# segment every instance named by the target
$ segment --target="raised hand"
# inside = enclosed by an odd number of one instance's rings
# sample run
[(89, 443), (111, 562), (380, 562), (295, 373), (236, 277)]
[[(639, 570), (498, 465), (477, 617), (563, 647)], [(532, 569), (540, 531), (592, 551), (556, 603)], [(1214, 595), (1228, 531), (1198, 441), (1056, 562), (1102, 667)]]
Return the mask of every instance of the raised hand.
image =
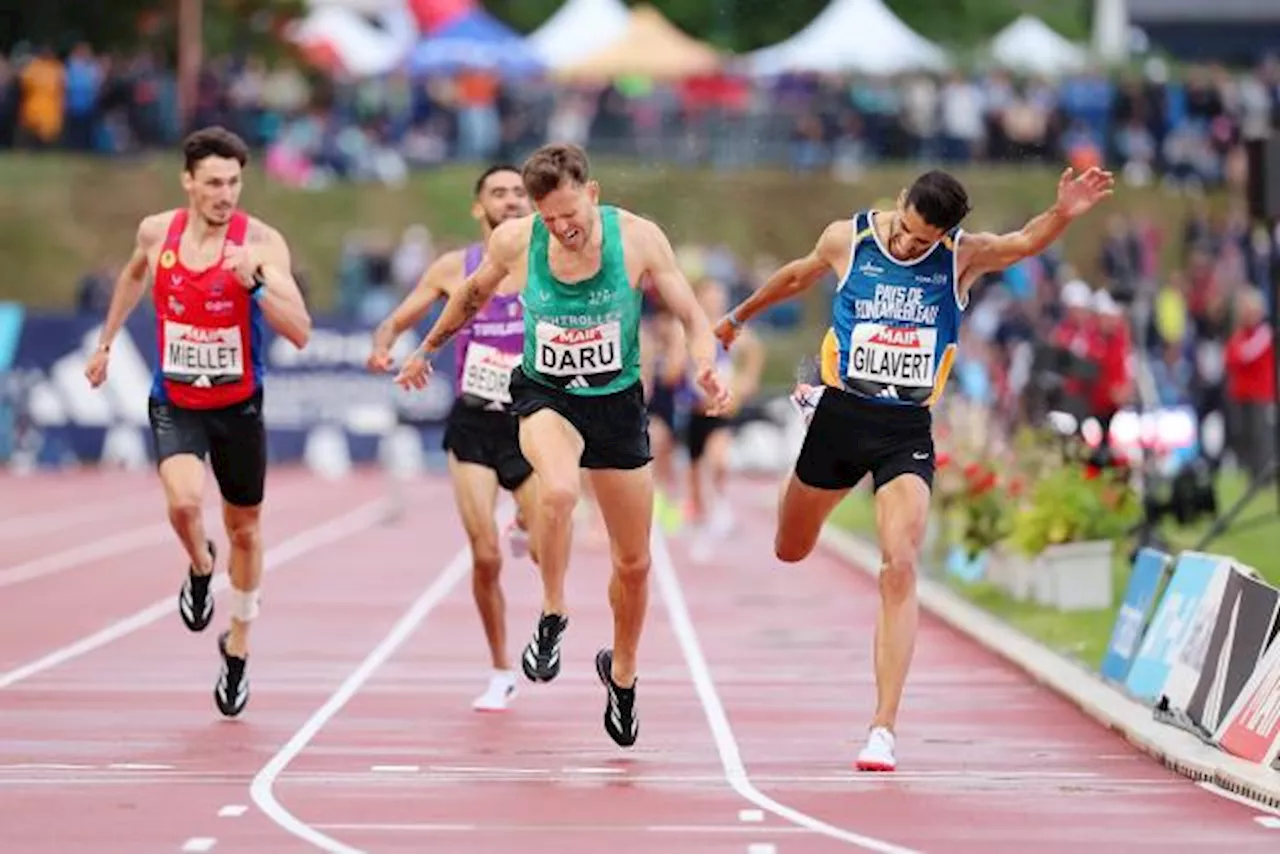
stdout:
[(1057, 208), (1065, 216), (1073, 218), (1083, 215), (1104, 199), (1112, 195), (1115, 183), (1113, 174), (1098, 167), (1091, 167), (1079, 175), (1073, 177), (1073, 171), (1069, 166), (1061, 175), (1057, 190)]

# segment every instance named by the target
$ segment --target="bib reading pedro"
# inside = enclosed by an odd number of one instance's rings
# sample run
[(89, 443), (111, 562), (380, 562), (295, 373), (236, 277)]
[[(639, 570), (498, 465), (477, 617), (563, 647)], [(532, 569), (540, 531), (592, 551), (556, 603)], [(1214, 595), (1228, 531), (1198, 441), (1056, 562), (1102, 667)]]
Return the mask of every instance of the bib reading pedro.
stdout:
[(602, 227), (601, 265), (599, 271), (587, 280), (564, 284), (553, 275), (548, 262), (549, 233), (539, 216), (534, 218), (528, 261), (528, 278), (524, 292), (524, 347), (521, 371), (528, 378), (579, 396), (598, 396), (616, 393), (635, 385), (640, 377), (639, 328), (642, 293), (631, 285), (626, 272), (617, 209), (604, 206), (600, 208)]

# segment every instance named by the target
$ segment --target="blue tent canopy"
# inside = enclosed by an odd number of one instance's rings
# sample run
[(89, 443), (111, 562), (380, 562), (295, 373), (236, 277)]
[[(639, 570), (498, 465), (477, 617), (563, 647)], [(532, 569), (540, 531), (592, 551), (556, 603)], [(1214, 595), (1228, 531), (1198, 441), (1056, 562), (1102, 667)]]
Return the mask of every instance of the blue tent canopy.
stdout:
[(479, 8), (457, 18), (419, 42), (408, 59), (408, 70), (413, 75), (448, 74), (467, 69), (480, 69), (498, 72), (504, 76), (525, 76), (540, 73), (544, 68), (523, 37)]

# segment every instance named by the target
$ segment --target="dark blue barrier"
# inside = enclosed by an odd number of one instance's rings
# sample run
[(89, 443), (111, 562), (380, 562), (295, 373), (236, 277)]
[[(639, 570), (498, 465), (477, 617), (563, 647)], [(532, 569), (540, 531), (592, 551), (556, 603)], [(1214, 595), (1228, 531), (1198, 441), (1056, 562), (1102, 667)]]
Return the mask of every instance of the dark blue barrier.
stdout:
[[(147, 398), (156, 361), (154, 316), (143, 306), (135, 313), (113, 345), (108, 382), (97, 391), (90, 388), (82, 372), (97, 343), (102, 318), (25, 311), (20, 307), (4, 303), (0, 308), (0, 376), (4, 377), (0, 411), (9, 413), (8, 434), (0, 445), (12, 454), (26, 454), (45, 466), (101, 460), (111, 431), (136, 431), (147, 437)], [(438, 358), (432, 384), (424, 391), (408, 393), (396, 388), (390, 375), (372, 375), (365, 369), (373, 330), (362, 324), (337, 318), (315, 317), (310, 344), (301, 352), (269, 330), (265, 339), (266, 371), (264, 407), (271, 458), (285, 463), (302, 459), (310, 432), (319, 427), (338, 427), (345, 435), (353, 462), (376, 460), (380, 439), (399, 423), (410, 423), (420, 431), (429, 451), (436, 451), (454, 395), (452, 350)], [(421, 338), (417, 331), (401, 337), (395, 355), (399, 364)]]

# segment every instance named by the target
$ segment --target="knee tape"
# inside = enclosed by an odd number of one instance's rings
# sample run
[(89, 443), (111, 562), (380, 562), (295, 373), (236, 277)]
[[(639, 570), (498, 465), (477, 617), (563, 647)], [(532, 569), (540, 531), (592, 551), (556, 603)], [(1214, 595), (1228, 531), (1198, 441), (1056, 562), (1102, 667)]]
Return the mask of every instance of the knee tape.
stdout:
[(260, 592), (258, 590), (244, 591), (230, 587), (230, 617), (244, 623), (249, 623), (256, 619), (259, 613)]

